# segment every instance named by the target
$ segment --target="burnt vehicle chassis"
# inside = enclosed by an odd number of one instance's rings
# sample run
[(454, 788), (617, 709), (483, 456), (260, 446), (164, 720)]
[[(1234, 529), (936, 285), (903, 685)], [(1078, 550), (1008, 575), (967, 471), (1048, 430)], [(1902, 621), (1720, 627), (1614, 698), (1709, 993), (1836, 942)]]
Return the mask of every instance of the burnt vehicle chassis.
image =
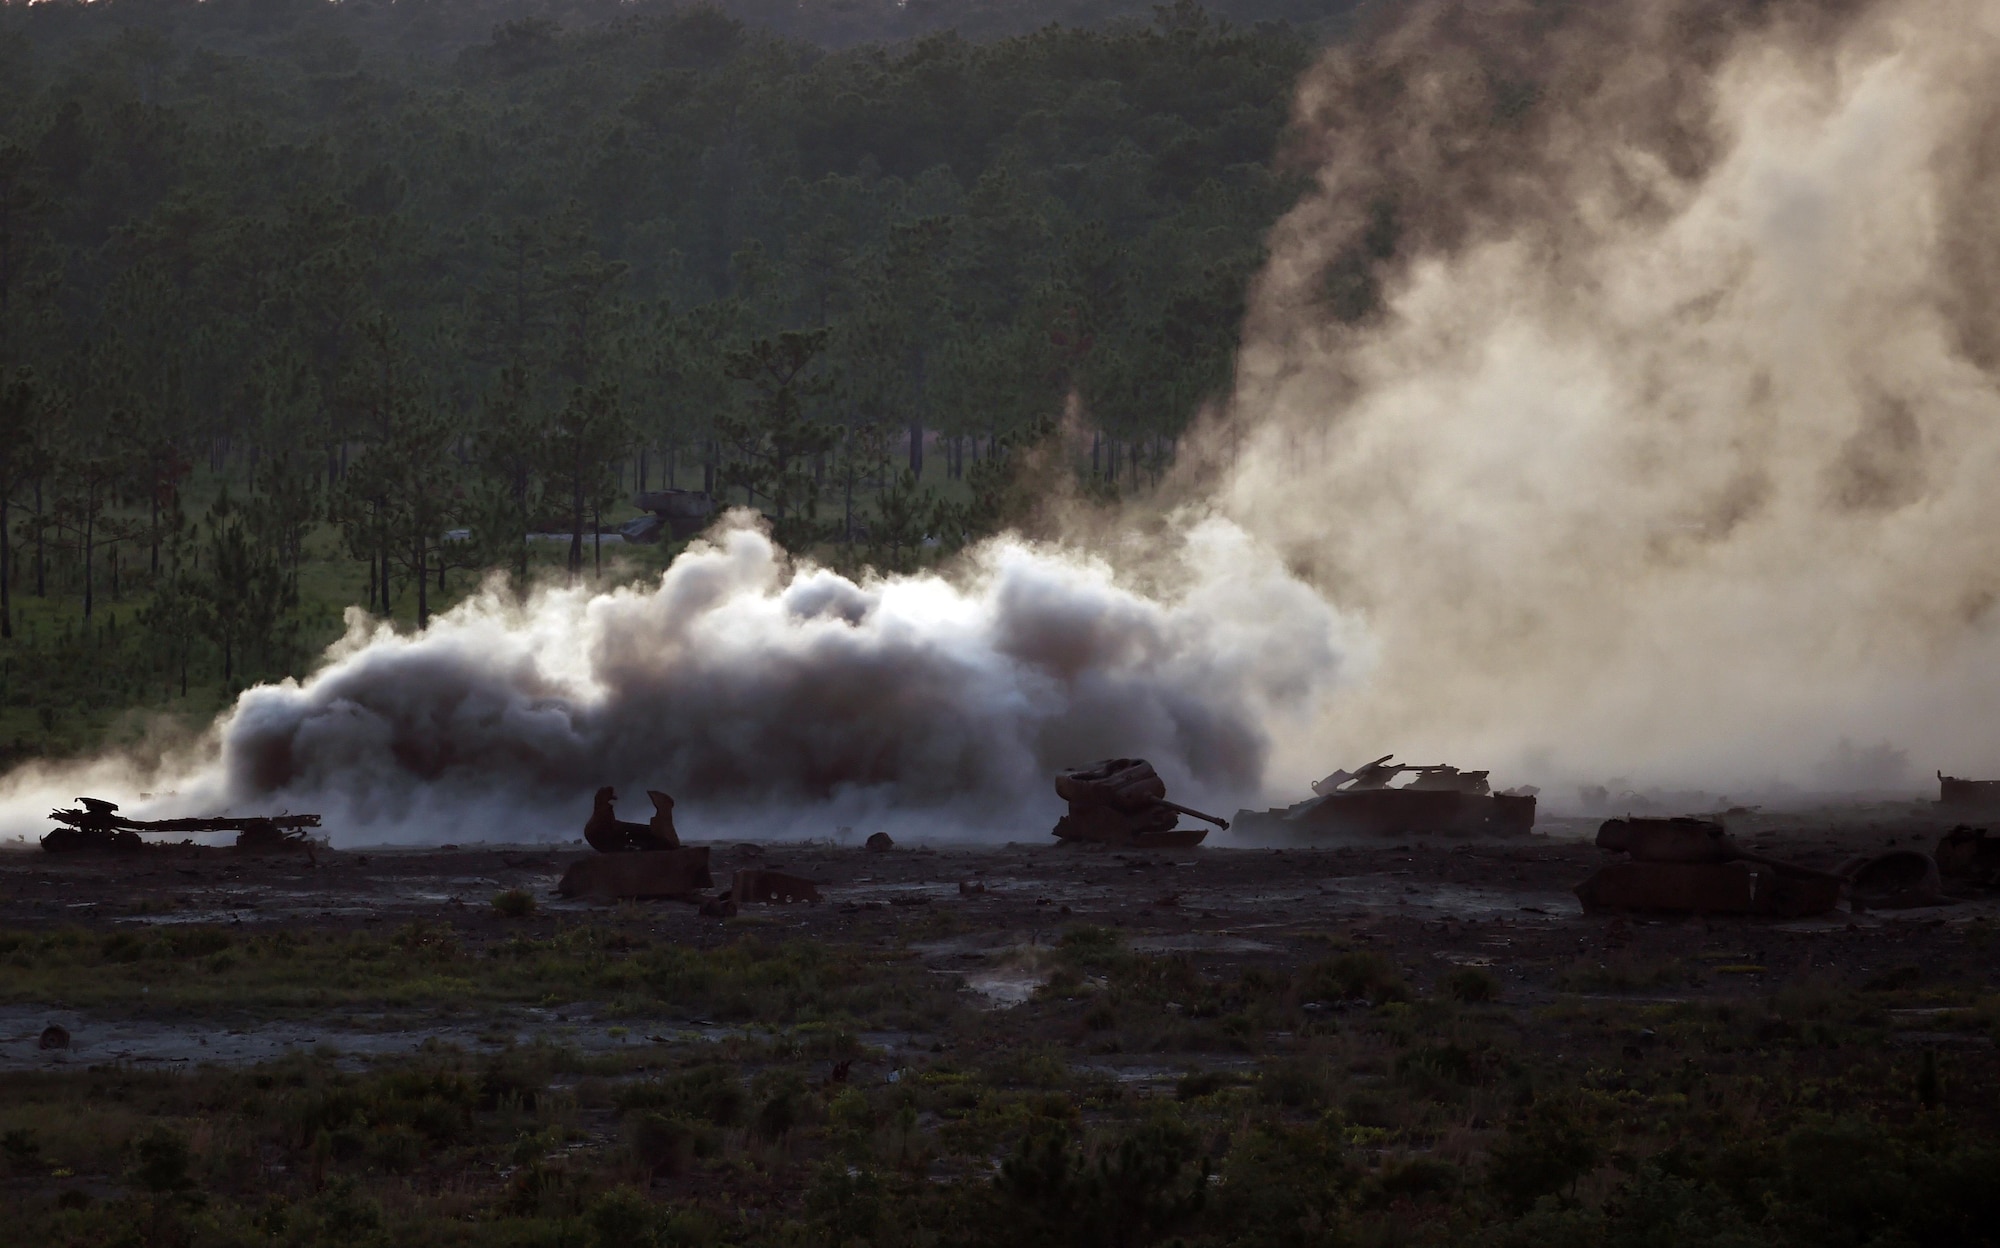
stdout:
[[(1492, 793), (1485, 771), (1462, 771), (1453, 766), (1396, 764), (1385, 755), (1354, 772), (1338, 771), (1312, 786), (1316, 796), (1288, 807), (1238, 813), (1233, 823), (1244, 832), (1294, 836), (1339, 835), (1396, 836), (1426, 834), (1465, 835), (1525, 835), (1533, 830), (1537, 800), (1533, 791)], [(1415, 776), (1409, 784), (1391, 788), (1391, 782), (1406, 773)]]

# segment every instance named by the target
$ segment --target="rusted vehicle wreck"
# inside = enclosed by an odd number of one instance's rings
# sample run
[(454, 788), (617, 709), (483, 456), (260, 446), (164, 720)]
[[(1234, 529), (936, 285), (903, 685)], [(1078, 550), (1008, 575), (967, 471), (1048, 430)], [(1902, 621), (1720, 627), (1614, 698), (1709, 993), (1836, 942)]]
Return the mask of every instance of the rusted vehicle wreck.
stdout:
[(1768, 858), (1741, 848), (1715, 820), (1680, 817), (1611, 819), (1602, 824), (1594, 842), (1599, 848), (1628, 856), (1600, 868), (1575, 889), (1585, 912), (1637, 911), (1738, 914), (1793, 918), (1823, 913), (1838, 904), (1845, 881), (1842, 876)]
[(2000, 780), (1972, 780), (1946, 775), (1939, 771), (1937, 777), (1941, 789), (1937, 805), (1955, 810), (2000, 813)]
[(618, 820), (615, 811), (616, 790), (608, 786), (596, 790), (592, 814), (584, 826), (584, 839), (596, 852), (571, 864), (556, 887), (564, 897), (586, 897), (602, 900), (649, 898), (686, 898), (713, 885), (709, 847), (683, 847), (673, 821), (674, 800), (664, 792), (647, 791), (656, 810), (647, 824)]
[[(1352, 834), (1397, 836), (1423, 834), (1468, 835), (1525, 835), (1533, 829), (1537, 794), (1532, 787), (1493, 793), (1486, 771), (1462, 771), (1454, 766), (1397, 764), (1387, 754), (1353, 772), (1338, 770), (1312, 786), (1314, 797), (1288, 807), (1256, 812), (1239, 810), (1235, 821), (1240, 832), (1286, 835)], [(1407, 773), (1411, 782), (1396, 786), (1391, 783)]]
[(1109, 759), (1057, 774), (1055, 791), (1070, 807), (1053, 828), (1053, 836), (1066, 841), (1099, 843), (1132, 848), (1187, 848), (1200, 844), (1208, 829), (1178, 827), (1178, 815), (1185, 814), (1228, 830), (1229, 821), (1166, 800), (1166, 786), (1151, 764), (1141, 759)]
[[(242, 852), (312, 851), (316, 844), (306, 832), (321, 825), (318, 814), (140, 820), (121, 815), (118, 803), (96, 798), (78, 798), (79, 807), (51, 811), (50, 818), (60, 825), (39, 839), (41, 848), (48, 853), (125, 853), (165, 847), (144, 837), (155, 834), (199, 834), (237, 832), (234, 848)], [(182, 845), (192, 847), (194, 842), (183, 840)]]

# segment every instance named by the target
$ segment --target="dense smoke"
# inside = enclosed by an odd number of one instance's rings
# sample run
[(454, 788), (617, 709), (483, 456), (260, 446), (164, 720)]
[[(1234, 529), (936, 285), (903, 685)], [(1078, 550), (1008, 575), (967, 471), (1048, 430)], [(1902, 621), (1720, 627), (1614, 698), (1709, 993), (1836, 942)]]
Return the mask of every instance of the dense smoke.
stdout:
[(1342, 670), (1338, 619), (1320, 599), (1223, 522), (1196, 525), (1176, 543), (1181, 584), (1150, 597), (1120, 586), (1106, 564), (1008, 539), (987, 544), (953, 579), (929, 575), (859, 582), (786, 559), (747, 513), (737, 513), (651, 585), (614, 590), (548, 589), (522, 603), (496, 588), (437, 618), (423, 634), (398, 633), (355, 613), (351, 632), (309, 681), (250, 689), (215, 732), (213, 757), (180, 778), (172, 806), (218, 801), (325, 811), (338, 835), (530, 839), (575, 835), (587, 808), (578, 797), (601, 783), (625, 786), (642, 816), (644, 786), (672, 791), (712, 834), (720, 826), (830, 834), (844, 818), (941, 835), (980, 828), (1025, 831), (1024, 812), (1052, 804), (1052, 771), (1121, 752), (1146, 756), (1187, 793), (1236, 794), (1258, 785), (1275, 728), (1306, 721)]
[(1914, 773), (2000, 770), (1995, 602), (2000, 576), (2000, 261), (2000, 9), (1976, 2), (1765, 4), (1696, 0), (1551, 5), (1468, 0), (1423, 6), (1372, 42), (1328, 55), (1301, 86), (1295, 154), (1316, 185), (1273, 235), (1273, 258), (1253, 292), (1236, 396), (1210, 441), (1205, 493), (1369, 630), (1380, 664), (1280, 766), (1294, 775), (1391, 748), (1559, 778), (1645, 777), (1729, 785), (1778, 778), (1826, 785), (1843, 750), (1908, 751)]
[[(1985, 211), (2000, 199), (2000, 12), (1972, 0), (1822, 4), (1665, 0), (1557, 4), (1460, 0), (1411, 6), (1376, 36), (1330, 53), (1302, 83), (1291, 159), (1314, 184), (1273, 235), (1271, 261), (1252, 291), (1237, 387), (1188, 455), (1157, 546), (1129, 538), (1130, 516), (1094, 515), (1052, 546), (1000, 538), (951, 574), (855, 581), (789, 560), (739, 517), (646, 587), (480, 595), (411, 637), (361, 620), (309, 681), (248, 691), (196, 756), (164, 767), (180, 801), (327, 808), (346, 835), (572, 835), (581, 793), (600, 783), (665, 788), (709, 813), (810, 811), (810, 831), (889, 811), (928, 827), (1037, 827), (1053, 768), (1115, 754), (1148, 756), (1186, 798), (1294, 790), (1324, 771), (1387, 751), (1496, 769), (1496, 779), (1893, 787), (1933, 768), (2000, 772), (2000, 639), (2000, 239)], [(125, 776), (112, 762), (93, 773), (15, 776), (16, 796)]]

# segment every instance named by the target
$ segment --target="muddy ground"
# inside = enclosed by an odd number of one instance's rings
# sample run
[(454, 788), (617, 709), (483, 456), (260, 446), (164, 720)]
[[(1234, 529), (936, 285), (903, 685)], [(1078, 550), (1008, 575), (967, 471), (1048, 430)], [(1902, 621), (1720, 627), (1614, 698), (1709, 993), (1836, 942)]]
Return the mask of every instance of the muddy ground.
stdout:
[[(1686, 1002), (1768, 997), (1793, 983), (1864, 985), (1901, 974), (1981, 995), (1997, 986), (1989, 941), (1965, 939), (1968, 927), (2000, 922), (2000, 898), (1965, 895), (1941, 907), (1781, 921), (1697, 916), (1585, 917), (1570, 890), (1607, 856), (1587, 843), (1596, 820), (1544, 820), (1534, 837), (1508, 840), (1445, 839), (1276, 846), (1211, 845), (1175, 852), (1129, 852), (1032, 840), (991, 847), (900, 845), (886, 853), (829, 844), (714, 844), (713, 863), (719, 886), (740, 866), (782, 869), (816, 880), (825, 899), (818, 905), (753, 907), (722, 921), (676, 901), (597, 906), (557, 898), (554, 885), (581, 847), (484, 847), (323, 851), (313, 859), (167, 850), (125, 858), (52, 857), (33, 850), (0, 855), (0, 928), (108, 933), (204, 924), (241, 932), (366, 932), (425, 924), (453, 929), (468, 948), (554, 934), (585, 921), (614, 920), (655, 942), (712, 949), (755, 933), (914, 957), (990, 1029), (1047, 981), (1054, 960), (1041, 955), (1080, 925), (1110, 929), (1136, 954), (1184, 954), (1207, 976), (1230, 976), (1256, 965), (1287, 974), (1326, 956), (1330, 943), (1387, 954), (1421, 995), (1458, 967), (1486, 967), (1498, 989), (1497, 1004), (1525, 1021), (1556, 1001)], [(758, 1025), (582, 999), (428, 1012), (420, 1002), (316, 1012), (219, 1002), (153, 1007), (148, 988), (125, 1000), (32, 1000), (17, 983), (0, 998), (0, 1068), (19, 1070), (106, 1063), (251, 1063), (305, 1048), (358, 1064), (444, 1042), (474, 1051), (539, 1040), (593, 1052), (727, 1037)], [(1764, 853), (1823, 868), (1886, 847), (1931, 847), (1954, 820), (1919, 802), (1732, 816), (1731, 833)], [(1920, 1005), (1896, 1012), (1897, 1043), (1991, 1049), (1989, 1035), (1938, 1028)], [(871, 1031), (858, 1037), (890, 1063), (954, 1043), (943, 1024), (928, 1031)], [(1132, 1080), (1173, 1076), (1147, 1057), (1077, 1048), (1077, 1065)], [(517, 888), (539, 899), (533, 917), (505, 918), (491, 898)], [(1307, 1014), (1366, 1008), (1362, 1002), (1306, 1001)], [(50, 1023), (67, 1029), (67, 1048), (39, 1047)]]

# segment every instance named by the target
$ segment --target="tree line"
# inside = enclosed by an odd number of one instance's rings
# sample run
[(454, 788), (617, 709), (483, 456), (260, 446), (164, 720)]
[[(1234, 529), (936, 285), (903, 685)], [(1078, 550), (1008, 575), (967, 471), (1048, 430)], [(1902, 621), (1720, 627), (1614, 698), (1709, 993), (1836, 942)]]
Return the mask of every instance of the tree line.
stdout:
[(468, 10), (281, 0), (0, 3), (0, 633), (12, 638), (22, 596), (73, 600), (87, 632), (106, 598), (133, 597), (159, 663), (211, 665), (234, 680), (247, 652), (280, 669), (317, 533), (366, 574), (356, 602), (424, 617), (453, 573), (497, 566), (528, 572), (530, 532), (567, 533), (567, 565), (580, 571), (604, 519), (639, 489), (690, 488), (763, 509), (787, 544), (897, 568), (993, 528), (1025, 462), (1010, 453), (1070, 407), (1095, 432), (1090, 471), (1109, 485), (1161, 471), (1184, 420), (1227, 383), (1241, 301), (1268, 228), (1297, 190), (1275, 159), (1294, 80), (1315, 50), (1309, 33), (1279, 22), (1236, 27), (1185, 0), (1147, 19), (976, 42), (952, 33), (832, 50), (775, 35), (721, 9), (621, 5), (573, 28), (539, 12), (507, 19), (449, 54), (389, 38), (384, 23)]

